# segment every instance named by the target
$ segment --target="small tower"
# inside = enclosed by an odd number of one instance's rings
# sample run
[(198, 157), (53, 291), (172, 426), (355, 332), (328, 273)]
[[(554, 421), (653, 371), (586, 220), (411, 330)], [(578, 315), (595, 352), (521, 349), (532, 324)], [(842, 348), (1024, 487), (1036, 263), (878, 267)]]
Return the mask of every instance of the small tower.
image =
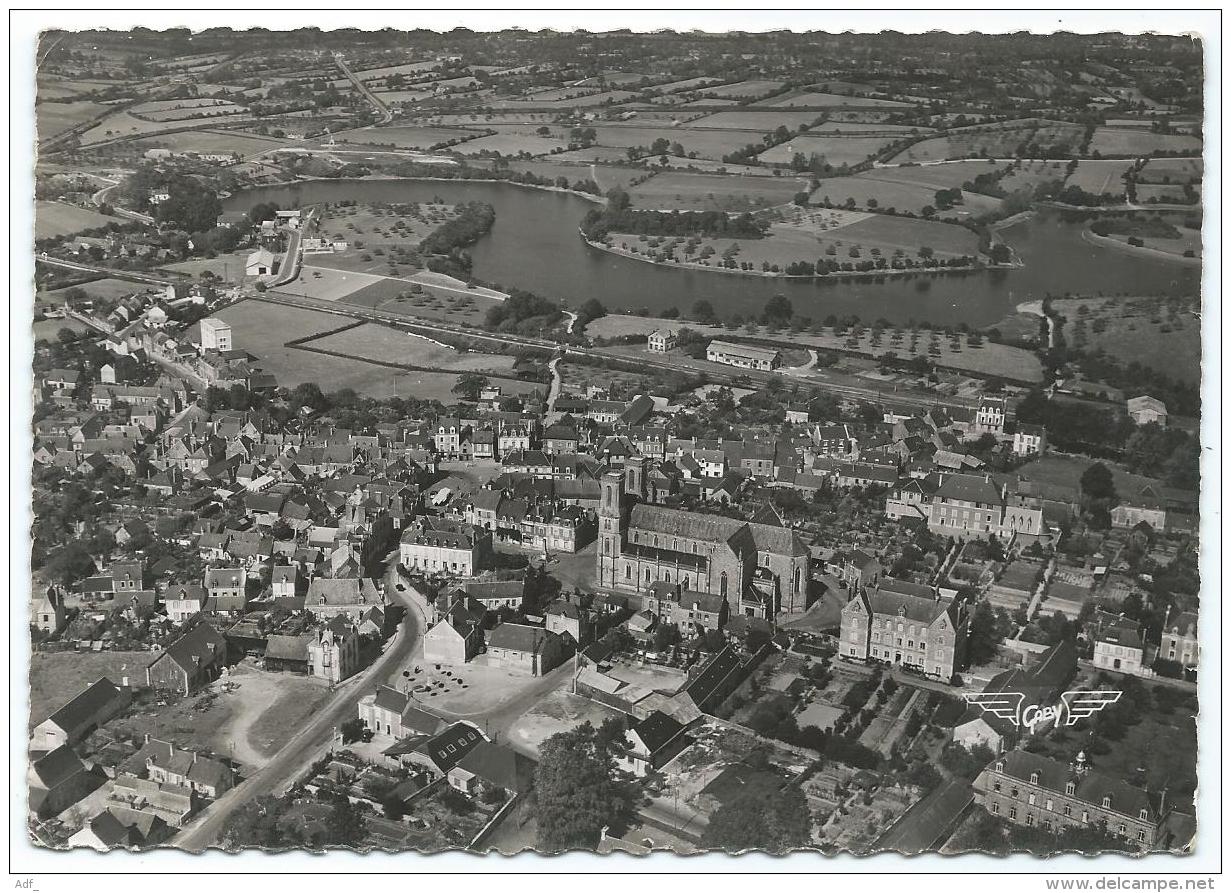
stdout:
[(628, 456), (624, 462), (625, 472), (624, 492), (638, 501), (644, 501), (646, 492), (645, 467), (645, 459), (641, 456)]
[(1089, 770), (1089, 766), (1084, 750), (1078, 753), (1072, 767), (1074, 773), (1079, 776), (1085, 775)]

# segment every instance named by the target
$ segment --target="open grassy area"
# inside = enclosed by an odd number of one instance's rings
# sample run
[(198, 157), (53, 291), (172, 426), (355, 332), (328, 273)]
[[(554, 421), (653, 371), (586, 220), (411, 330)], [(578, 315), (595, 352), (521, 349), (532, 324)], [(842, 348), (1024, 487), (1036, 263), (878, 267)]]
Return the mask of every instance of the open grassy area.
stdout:
[(37, 131), (41, 139), (53, 137), (100, 115), (108, 109), (107, 105), (86, 101), (75, 101), (73, 102), (41, 102), (36, 105), (35, 114)]
[[(878, 168), (860, 174), (860, 178), (912, 184), (937, 189), (959, 187), (965, 182), (972, 181), (980, 174), (998, 172), (1009, 166), (1009, 162), (1002, 160), (972, 159), (936, 164), (912, 166), (901, 166)], [(1063, 164), (1059, 168), (1063, 177)]]
[(978, 240), (976, 235), (964, 227), (920, 219), (896, 217), (878, 214), (851, 223), (829, 232), (823, 240), (826, 246), (833, 243), (837, 248), (837, 260), (846, 260), (851, 246), (861, 246), (867, 249), (878, 248), (881, 252), (890, 254), (899, 249), (910, 255), (916, 254), (921, 246), (931, 247), (938, 257), (967, 255), (974, 256), (977, 252)]
[(1156, 151), (1182, 151), (1200, 152), (1202, 145), (1201, 140), (1194, 136), (1179, 134), (1159, 134), (1136, 129), (1099, 127), (1095, 131), (1089, 147), (1090, 154), (1097, 152), (1105, 156), (1137, 156), (1146, 155)]
[(157, 136), (133, 142), (135, 146), (143, 149), (157, 147), (179, 152), (192, 152), (204, 154), (236, 153), (241, 156), (248, 156), (291, 145), (290, 141), (241, 131), (215, 130), (206, 129)]
[(361, 326), (308, 342), (305, 346), (383, 362), (419, 366), (442, 371), (477, 371), (510, 374), (514, 360), (511, 356), (471, 352), (460, 352), (450, 347), (442, 347), (427, 339), (391, 327), (373, 323), (368, 323)]
[(110, 223), (124, 223), (122, 218), (106, 216), (94, 210), (60, 202), (46, 201), (35, 201), (35, 239), (69, 235), (104, 226)]
[[(879, 170), (874, 177), (861, 175), (824, 179), (809, 200), (814, 205), (830, 204), (841, 207), (853, 200), (856, 208), (896, 209), (901, 212), (922, 213), (926, 206), (936, 207), (936, 187), (915, 182), (909, 173), (902, 175)], [(975, 193), (963, 192), (963, 203), (937, 212), (938, 217), (960, 219), (979, 215), (1001, 208), (1000, 199)], [(907, 168), (906, 172), (913, 172), (915, 168)], [(890, 169), (896, 172), (904, 169)]]
[(694, 152), (701, 158), (719, 160), (724, 156), (751, 143), (761, 143), (760, 134), (733, 130), (692, 130), (686, 126), (676, 127), (665, 126), (660, 127), (623, 126), (604, 124), (596, 127), (598, 145), (617, 148), (640, 147), (648, 150), (657, 139), (663, 138), (672, 143), (679, 142), (687, 154)]
[(1097, 348), (1125, 363), (1135, 361), (1186, 382), (1198, 383), (1201, 375), (1201, 341), (1200, 322), (1191, 308), (1185, 309), (1182, 304), (1170, 304), (1157, 298), (1058, 299), (1055, 307), (1066, 319), (1064, 334), (1067, 341), (1084, 349)]
[(337, 135), (336, 141), (340, 143), (379, 146), (391, 146), (395, 148), (418, 149), (429, 149), (436, 146), (442, 146), (454, 141), (466, 140), (474, 136), (474, 131), (452, 128), (409, 126), (392, 126), (394, 127), (366, 128)]
[(910, 104), (904, 102), (839, 94), (831, 92), (815, 91), (806, 91), (771, 97), (754, 104), (758, 107), (772, 106), (777, 107), (785, 107), (800, 106), (820, 108), (839, 108), (848, 107), (871, 108), (906, 108)]
[(1199, 158), (1158, 158), (1149, 160), (1137, 175), (1138, 183), (1172, 183), (1181, 184), (1186, 182), (1193, 183), (1200, 181), (1203, 176), (1203, 160)]
[(36, 652), (31, 655), (29, 682), (30, 711), (29, 724), (32, 728), (104, 675), (119, 686), (127, 676), (131, 685), (145, 685), (145, 668), (156, 656), (149, 652), (67, 652)]
[[(1016, 471), (1023, 479), (1071, 489), (1075, 493), (1079, 492), (1081, 475), (1097, 460), (1074, 456), (1053, 454), (1033, 460)], [(1119, 494), (1136, 494), (1147, 484), (1159, 485), (1157, 480), (1129, 472), (1112, 462), (1103, 459), (1103, 463), (1112, 473), (1116, 489)]]
[(102, 298), (112, 300), (131, 295), (145, 289), (142, 285), (124, 280), (107, 278), (83, 283), (78, 285), (38, 292), (35, 299), (37, 304), (63, 304), (65, 293), (73, 289), (81, 290), (91, 299)]
[(803, 134), (758, 154), (758, 160), (768, 164), (789, 164), (796, 154), (801, 154), (808, 158), (816, 157), (835, 167), (856, 165), (881, 152), (896, 140), (894, 136), (843, 136), (828, 134)]
[(451, 150), (464, 155), (497, 154), (501, 155), (516, 156), (525, 153), (536, 156), (549, 154), (555, 150), (563, 150), (567, 148), (567, 142), (560, 140), (550, 139), (534, 135), (507, 133), (499, 133), (460, 143)]
[(1123, 175), (1134, 162), (1130, 160), (1097, 160), (1083, 159), (1078, 162), (1076, 170), (1066, 179), (1066, 185), (1075, 186), (1094, 195), (1108, 194), (1118, 196), (1124, 195), (1125, 189)]
[(654, 209), (750, 211), (789, 203), (796, 193), (807, 188), (806, 181), (792, 177), (771, 178), (761, 177), (757, 178), (699, 174), (677, 171), (669, 171), (658, 174), (632, 188), (629, 192), (633, 207)]
[(771, 110), (751, 110), (742, 108), (737, 110), (723, 111), (693, 119), (686, 124), (689, 129), (747, 130), (760, 134), (768, 133), (783, 125), (791, 130), (796, 130), (802, 126), (811, 126), (822, 114), (816, 111), (803, 111), (786, 108)]

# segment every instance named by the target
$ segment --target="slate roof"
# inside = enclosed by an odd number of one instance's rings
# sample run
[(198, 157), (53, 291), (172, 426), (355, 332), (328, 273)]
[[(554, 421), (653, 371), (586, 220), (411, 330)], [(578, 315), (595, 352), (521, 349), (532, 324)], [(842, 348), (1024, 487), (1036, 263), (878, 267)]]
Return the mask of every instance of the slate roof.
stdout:
[(540, 627), (511, 623), (503, 623), (492, 630), (487, 639), (489, 649), (494, 647), (530, 653), (539, 653), (549, 638), (556, 638), (555, 634)]
[(1004, 774), (1028, 783), (1033, 773), (1038, 772), (1040, 787), (1062, 794), (1069, 780), (1076, 782), (1075, 797), (1100, 808), (1104, 797), (1111, 796), (1111, 810), (1136, 818), (1145, 809), (1149, 820), (1157, 820), (1158, 813), (1154, 803), (1146, 792), (1121, 780), (1092, 769), (1078, 776), (1067, 763), (1021, 750), (1013, 750), (1000, 757)]
[(656, 710), (634, 726), (631, 731), (635, 732), (651, 753), (655, 753), (665, 747), (684, 730), (684, 726), (675, 719), (667, 714)]
[(48, 719), (60, 728), (66, 730), (74, 729), (86, 723), (101, 710), (121, 697), (121, 692), (107, 677), (101, 677), (72, 699), (53, 713)]
[(265, 652), (266, 659), (272, 659), (295, 661), (307, 661), (309, 657), (308, 648), (312, 636), (304, 635), (297, 636), (281, 635), (269, 635)]
[(958, 474), (946, 475), (936, 494), (943, 499), (957, 501), (965, 501), (990, 505), (1002, 505), (1002, 499), (998, 490), (988, 479), (978, 475)]
[(532, 787), (536, 764), (533, 760), (515, 751), (492, 742), (480, 741), (457, 762), (457, 768), (467, 771), (488, 783), (513, 793), (524, 793)]

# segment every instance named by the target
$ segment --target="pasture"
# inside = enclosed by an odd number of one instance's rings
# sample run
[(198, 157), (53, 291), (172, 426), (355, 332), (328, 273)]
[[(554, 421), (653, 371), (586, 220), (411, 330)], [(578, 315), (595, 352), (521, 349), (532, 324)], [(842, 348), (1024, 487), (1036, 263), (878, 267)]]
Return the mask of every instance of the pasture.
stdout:
[(151, 148), (166, 148), (176, 152), (187, 152), (203, 154), (215, 154), (234, 153), (244, 157), (289, 146), (290, 141), (238, 131), (214, 130), (205, 129), (180, 132), (134, 141), (133, 145), (142, 149)]
[[(1195, 384), (1201, 381), (1201, 344), (1200, 321), (1190, 310), (1171, 305), (1157, 298), (1086, 298), (1082, 299), (1063, 299), (1056, 302), (1058, 312), (1065, 316), (1065, 339), (1081, 348), (1099, 349), (1124, 363), (1135, 361), (1180, 380)], [(1085, 314), (1080, 313), (1081, 306), (1088, 308)], [(1077, 332), (1080, 321), (1082, 332)]]
[(510, 356), (472, 352), (460, 352), (450, 347), (443, 347), (427, 339), (387, 326), (374, 323), (366, 323), (358, 327), (307, 342), (306, 346), (379, 362), (422, 367), (434, 370), (451, 372), (478, 371), (496, 374), (511, 374), (514, 358)]
[(893, 182), (915, 184), (935, 189), (961, 187), (963, 183), (973, 181), (979, 174), (1000, 172), (1009, 164), (1004, 161), (989, 161), (985, 159), (959, 161), (923, 166), (904, 166), (877, 168), (859, 174), (862, 178)]
[(1202, 141), (1195, 136), (1179, 134), (1158, 134), (1134, 129), (1098, 127), (1089, 145), (1089, 152), (1092, 156), (1096, 152), (1104, 156), (1125, 156), (1138, 157), (1158, 151), (1187, 152), (1199, 153), (1202, 148)]
[(742, 99), (761, 97), (783, 87), (786, 82), (773, 80), (747, 80), (731, 84), (705, 87), (700, 90), (705, 95), (713, 95), (721, 98)]
[(806, 181), (795, 178), (740, 177), (668, 171), (654, 176), (628, 190), (633, 207), (655, 209), (750, 211), (789, 203), (796, 193), (807, 188)]
[(399, 149), (411, 149), (424, 150), (447, 144), (452, 141), (468, 140), (475, 135), (475, 131), (457, 128), (405, 126), (366, 128), (337, 135), (336, 141), (350, 145), (390, 146)]
[(94, 210), (60, 202), (46, 201), (35, 201), (35, 239), (40, 239), (69, 235), (115, 223), (126, 222), (121, 218), (105, 216)]
[(512, 156), (517, 156), (524, 153), (534, 156), (550, 154), (554, 151), (567, 149), (567, 142), (533, 135), (506, 133), (498, 133), (465, 142), (452, 147), (452, 151), (462, 155), (494, 154)]
[(821, 113), (813, 111), (792, 111), (787, 109), (779, 111), (760, 111), (736, 110), (719, 112), (694, 119), (688, 122), (688, 128), (695, 129), (746, 130), (762, 134), (772, 132), (782, 125), (794, 131), (803, 125), (810, 125), (817, 121)]
[[(924, 207), (936, 205), (936, 187), (914, 183), (909, 180), (894, 180), (861, 176), (824, 179), (809, 200), (812, 205), (824, 205), (829, 203), (838, 208), (853, 200), (855, 208), (895, 209), (900, 212), (922, 213)], [(999, 199), (975, 193), (963, 192), (963, 203), (946, 210), (938, 210), (937, 217), (944, 219), (963, 219), (998, 209), (1002, 203)]]
[(1019, 160), (1012, 162), (1015, 166), (1000, 181), (999, 186), (1009, 193), (1025, 188), (1032, 190), (1044, 183), (1057, 180), (1064, 181), (1067, 172), (1066, 168), (1067, 162), (1042, 160)]
[(745, 132), (725, 130), (691, 130), (687, 128), (626, 126), (604, 124), (596, 128), (598, 145), (619, 148), (639, 147), (647, 151), (656, 140), (662, 138), (671, 143), (678, 142), (683, 146), (685, 153), (696, 152), (699, 157), (714, 160), (721, 160), (723, 156), (752, 143), (760, 143), (760, 135)]
[(1161, 184), (1145, 184), (1139, 183), (1136, 188), (1137, 201), (1144, 204), (1153, 203), (1178, 203), (1183, 204), (1190, 202), (1183, 186), (1176, 184), (1165, 185)]
[(978, 236), (964, 227), (926, 220), (878, 215), (870, 216), (829, 232), (825, 238), (833, 242), (839, 250), (839, 258), (845, 260), (843, 249), (855, 245), (861, 245), (869, 249), (878, 247), (883, 253), (901, 250), (913, 256), (921, 246), (931, 247), (938, 257), (970, 255), (976, 256), (978, 248)]
[(1066, 180), (1066, 185), (1075, 186), (1094, 195), (1123, 195), (1125, 191), (1123, 176), (1134, 163), (1129, 160), (1101, 160), (1081, 159), (1076, 169)]
[(908, 108), (911, 104), (903, 102), (861, 97), (828, 92), (806, 91), (782, 96), (771, 97), (754, 104), (758, 107), (791, 107), (836, 108), (852, 107), (859, 108)]
[(1137, 175), (1137, 183), (1178, 184), (1199, 182), (1203, 176), (1203, 160), (1199, 158), (1158, 158), (1149, 160)]
[(53, 137), (106, 113), (110, 107), (102, 104), (84, 101), (72, 102), (39, 102), (35, 108), (37, 132), (42, 139)]
[(808, 159), (818, 158), (835, 167), (852, 166), (862, 163), (890, 146), (896, 139), (891, 136), (868, 137), (848, 136), (815, 136), (804, 134), (766, 150), (757, 156), (760, 162), (770, 164), (789, 164), (797, 153)]

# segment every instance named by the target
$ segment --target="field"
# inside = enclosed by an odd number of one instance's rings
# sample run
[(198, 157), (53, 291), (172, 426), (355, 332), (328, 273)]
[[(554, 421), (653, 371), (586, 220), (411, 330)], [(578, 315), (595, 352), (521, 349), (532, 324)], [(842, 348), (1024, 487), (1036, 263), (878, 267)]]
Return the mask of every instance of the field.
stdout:
[(796, 193), (807, 188), (805, 180), (793, 178), (751, 178), (670, 171), (658, 174), (628, 190), (633, 207), (652, 209), (709, 210), (747, 211), (770, 207), (791, 202)]
[(844, 95), (828, 92), (807, 92), (771, 98), (756, 103), (756, 107), (786, 107), (799, 106), (821, 108), (838, 108), (847, 107), (870, 108), (908, 108), (909, 103)]
[[(921, 214), (924, 207), (935, 206), (935, 187), (912, 183), (909, 179), (891, 182), (884, 178), (888, 175), (877, 172), (877, 178), (860, 176), (823, 179), (809, 201), (814, 205), (830, 204), (841, 207), (853, 198), (856, 208), (895, 209), (899, 211)], [(950, 209), (936, 212), (938, 217), (945, 218), (962, 219), (999, 209), (1001, 203), (999, 199), (974, 193), (963, 193), (963, 203)]]
[(870, 122), (851, 122), (839, 120), (828, 120), (822, 124), (810, 127), (808, 134), (837, 135), (889, 135), (897, 137), (902, 137), (914, 135), (923, 135), (934, 132), (931, 128), (908, 125), (899, 125)]
[(209, 271), (226, 283), (243, 284), (246, 262), (250, 251), (239, 251), (232, 253), (218, 255), (212, 258), (200, 258), (164, 265), (160, 269), (188, 274), (196, 280), (203, 271)]
[(1033, 189), (1039, 185), (1051, 181), (1064, 180), (1066, 173), (1066, 162), (1060, 161), (1030, 160), (1021, 160), (1020, 165), (1001, 178), (999, 184), (1002, 189), (1010, 193), (1023, 188)]
[(187, 120), (203, 117), (224, 117), (248, 112), (246, 108), (227, 101), (209, 98), (200, 98), (149, 102), (132, 107), (128, 112), (132, 115), (154, 121), (161, 122)]
[(759, 97), (781, 88), (785, 85), (783, 81), (758, 80), (748, 80), (736, 83), (702, 88), (700, 92), (706, 95), (713, 95), (721, 98), (744, 99)]
[(514, 358), (510, 356), (470, 352), (460, 352), (450, 347), (443, 347), (427, 339), (391, 327), (373, 323), (366, 323), (358, 327), (308, 342), (304, 346), (346, 354), (357, 358), (370, 359), (378, 362), (410, 365), (451, 372), (480, 371), (496, 374), (511, 374)]
[(120, 111), (110, 115), (82, 134), (80, 138), (81, 146), (88, 146), (118, 138), (147, 135), (151, 136), (183, 128), (197, 128), (206, 129), (214, 125), (221, 118), (231, 121), (238, 120), (250, 120), (246, 114), (234, 115), (225, 115), (187, 120), (155, 121), (144, 120), (133, 115), (126, 111)]
[(1201, 158), (1159, 158), (1150, 160), (1137, 174), (1138, 183), (1198, 183), (1203, 177), (1203, 162)]
[[(1135, 361), (1186, 382), (1199, 383), (1201, 374), (1201, 343), (1200, 322), (1191, 311), (1170, 306), (1155, 298), (1063, 299), (1056, 301), (1056, 309), (1066, 318), (1065, 339), (1082, 347), (1098, 348), (1123, 362)], [(1077, 333), (1077, 321), (1083, 321), (1084, 336)]]
[(426, 150), (435, 146), (468, 139), (475, 135), (475, 131), (455, 128), (405, 126), (366, 128), (340, 134), (335, 138), (337, 142), (349, 144), (380, 146), (391, 146), (398, 148)]
[(166, 148), (176, 152), (188, 152), (204, 154), (234, 153), (244, 157), (289, 146), (290, 141), (238, 131), (210, 130), (193, 130), (135, 141), (133, 145), (140, 148)]
[(916, 184), (934, 189), (961, 187), (963, 183), (973, 181), (979, 174), (999, 172), (1008, 166), (1008, 162), (1001, 160), (989, 162), (985, 159), (978, 160), (966, 160), (921, 166), (902, 166), (877, 168), (860, 174), (861, 178)]
[(783, 125), (794, 131), (803, 125), (812, 125), (822, 114), (814, 111), (792, 111), (788, 109), (779, 111), (758, 111), (736, 110), (720, 112), (691, 120), (687, 125), (690, 129), (752, 130), (758, 135), (770, 132)]
[(1159, 184), (1138, 184), (1136, 188), (1136, 195), (1138, 203), (1158, 203), (1185, 204), (1190, 203), (1183, 186), (1176, 184), (1165, 185)]
[(525, 153), (532, 155), (548, 155), (554, 150), (567, 150), (567, 142), (533, 135), (506, 133), (498, 133), (465, 142), (453, 147), (452, 151), (465, 155), (477, 155), (485, 153), (516, 156)]
[(1072, 185), (1094, 195), (1109, 194), (1119, 196), (1124, 195), (1125, 185), (1122, 176), (1134, 163), (1128, 160), (1095, 160), (1083, 159), (1078, 162), (1076, 170), (1066, 179), (1066, 185)]
[(110, 300), (128, 296), (143, 290), (144, 287), (136, 283), (118, 279), (100, 279), (74, 286), (70, 286), (49, 291), (41, 291), (36, 294), (36, 303), (63, 303), (65, 293), (72, 289), (78, 289), (86, 293), (89, 298), (104, 298)]
[[(1077, 456), (1053, 454), (1031, 461), (1016, 471), (1023, 479), (1069, 489), (1074, 493), (1080, 492), (1080, 477), (1096, 460)], [(1155, 479), (1129, 473), (1117, 464), (1103, 459), (1103, 463), (1112, 473), (1116, 490), (1120, 494), (1136, 494), (1147, 484), (1159, 485)]]
[(944, 135), (919, 142), (893, 157), (893, 163), (912, 162), (923, 163), (975, 156), (982, 157), (1014, 156), (1023, 143), (1036, 142), (1044, 146), (1065, 144), (1076, 148), (1084, 132), (1079, 125), (1050, 122), (1016, 122), (1006, 126), (955, 129)]
[(1102, 127), (1096, 129), (1088, 150), (1092, 154), (1097, 151), (1104, 156), (1138, 156), (1147, 155), (1155, 151), (1180, 151), (1201, 152), (1202, 142), (1197, 137), (1185, 135), (1159, 134), (1137, 130)]
[(678, 142), (683, 146), (685, 153), (696, 152), (699, 157), (714, 160), (721, 160), (722, 156), (741, 148), (750, 143), (760, 143), (760, 136), (754, 133), (718, 130), (690, 130), (686, 126), (678, 128), (603, 125), (595, 128), (599, 145), (619, 148), (640, 147), (646, 150), (660, 137), (673, 143)]
[(109, 107), (102, 104), (85, 101), (73, 102), (39, 102), (36, 107), (36, 119), (38, 133), (41, 139), (46, 139), (57, 135), (94, 118), (106, 112)]
[(59, 202), (43, 201), (35, 201), (35, 239), (69, 235), (115, 223), (124, 222), (122, 218), (105, 216), (93, 210)]
[(896, 138), (889, 136), (850, 136), (844, 137), (828, 135), (817, 136), (801, 135), (767, 150), (757, 156), (760, 161), (769, 164), (789, 164), (796, 153), (810, 159), (814, 156), (835, 167), (856, 165), (879, 153), (894, 142)]

